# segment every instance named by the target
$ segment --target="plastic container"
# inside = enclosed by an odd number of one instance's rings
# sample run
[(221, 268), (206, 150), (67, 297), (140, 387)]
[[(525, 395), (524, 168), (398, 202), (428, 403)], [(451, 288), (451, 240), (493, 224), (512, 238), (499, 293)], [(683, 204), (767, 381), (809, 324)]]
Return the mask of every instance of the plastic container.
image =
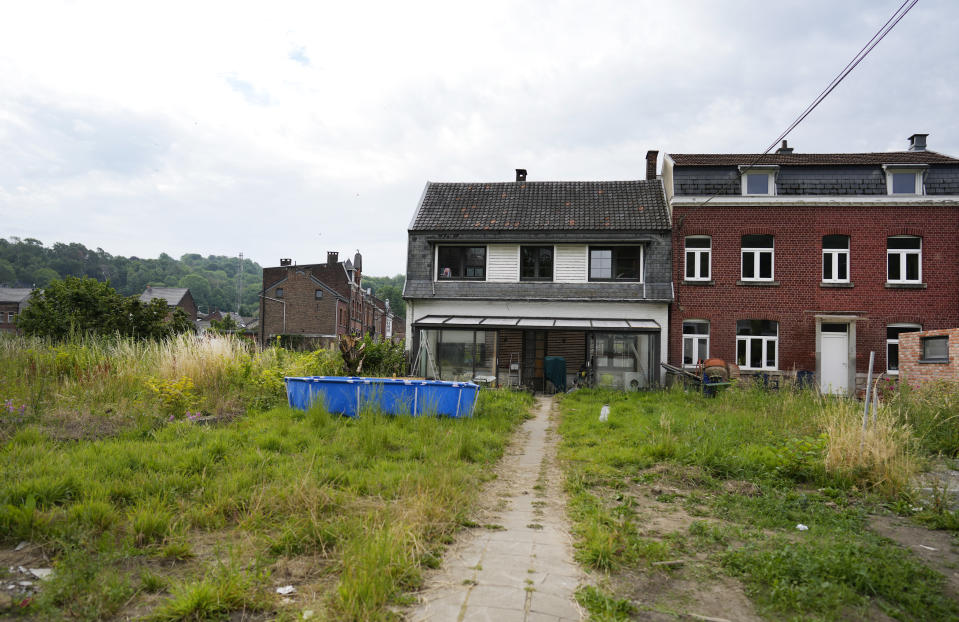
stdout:
[(459, 418), (472, 416), (480, 387), (474, 383), (402, 379), (320, 376), (307, 377), (285, 377), (289, 406), (303, 410), (309, 409), (311, 405), (321, 399), (328, 412), (351, 416), (355, 416), (366, 407), (377, 408), (386, 414), (435, 415)]

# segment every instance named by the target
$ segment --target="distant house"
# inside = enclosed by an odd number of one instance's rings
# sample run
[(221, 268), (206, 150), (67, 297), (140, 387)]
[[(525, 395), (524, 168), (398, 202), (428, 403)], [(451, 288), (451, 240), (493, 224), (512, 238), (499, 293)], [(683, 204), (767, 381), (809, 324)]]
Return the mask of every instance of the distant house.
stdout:
[(327, 263), (296, 265), (289, 259), (281, 259), (279, 267), (263, 268), (263, 288), (260, 294), (259, 339), (263, 344), (280, 335), (310, 340), (319, 345), (328, 343), (341, 335), (370, 335), (380, 338), (388, 338), (387, 331), (388, 324), (395, 328), (398, 323), (386, 303), (373, 295), (370, 289), (362, 289), (362, 256), (358, 251), (352, 260), (339, 261), (337, 252), (327, 252)]
[(547, 372), (546, 367), (564, 359), (568, 384), (580, 368), (591, 368), (598, 384), (619, 388), (647, 388), (661, 384), (660, 362), (665, 362), (669, 304), (672, 300), (670, 220), (662, 184), (655, 177), (655, 153), (651, 153), (653, 179), (620, 181), (526, 181), (526, 171), (518, 168), (515, 182), (428, 183), (408, 229), (407, 279), (403, 296), (407, 303), (407, 335), (416, 374), (448, 380), (480, 379), (544, 390), (547, 377), (559, 379), (559, 372)]
[(16, 318), (22, 310), (28, 306), (30, 297), (32, 290), (28, 288), (0, 288), (0, 332), (17, 333)]
[(195, 323), (197, 319), (197, 308), (189, 288), (149, 287), (140, 295), (139, 300), (144, 303), (149, 303), (155, 299), (163, 299), (171, 309), (177, 307), (184, 311), (191, 321)]

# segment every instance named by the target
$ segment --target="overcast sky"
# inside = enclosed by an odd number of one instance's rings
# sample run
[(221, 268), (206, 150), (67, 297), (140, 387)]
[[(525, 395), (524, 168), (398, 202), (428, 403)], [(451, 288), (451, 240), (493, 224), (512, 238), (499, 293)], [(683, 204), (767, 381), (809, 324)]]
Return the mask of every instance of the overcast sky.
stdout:
[[(528, 168), (530, 180), (644, 178), (646, 152), (762, 152), (898, 8), (902, 0), (678, 2), (454, 2), (124, 2), (21, 2), (5, 4), (0, 22), (0, 237), (34, 237), (46, 243), (77, 242), (118, 255), (238, 254), (270, 266), (287, 256), (300, 263), (325, 261), (325, 251), (363, 252), (365, 274), (388, 275), (405, 272), (406, 228), (427, 181), (511, 181), (516, 168)], [(957, 1), (923, 0), (847, 79), (788, 139), (797, 152), (903, 150), (911, 133), (929, 133), (929, 149), (959, 156)]]

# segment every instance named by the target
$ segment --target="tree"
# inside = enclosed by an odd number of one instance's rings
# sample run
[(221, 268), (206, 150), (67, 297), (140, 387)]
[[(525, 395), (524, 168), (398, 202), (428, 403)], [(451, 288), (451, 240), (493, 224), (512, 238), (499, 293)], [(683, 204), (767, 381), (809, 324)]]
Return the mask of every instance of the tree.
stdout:
[(16, 281), (16, 272), (12, 264), (8, 261), (4, 259), (0, 259), (0, 285), (4, 285), (13, 286)]

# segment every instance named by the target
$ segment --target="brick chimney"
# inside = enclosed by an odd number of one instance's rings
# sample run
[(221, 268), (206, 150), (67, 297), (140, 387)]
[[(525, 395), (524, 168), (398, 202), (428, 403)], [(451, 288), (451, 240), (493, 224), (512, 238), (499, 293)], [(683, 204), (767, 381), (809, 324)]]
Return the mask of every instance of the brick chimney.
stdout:
[(908, 150), (911, 151), (926, 151), (926, 139), (929, 134), (918, 133), (911, 135), (908, 139), (910, 143)]
[(281, 267), (290, 266), (292, 265), (292, 259), (290, 258), (281, 258), (280, 261), (280, 265)]
[(525, 182), (527, 175), (527, 170), (518, 168), (515, 169), (516, 177), (516, 182)]
[(646, 155), (646, 180), (655, 180), (657, 177), (656, 168), (657, 166), (658, 150), (649, 150)]
[(787, 140), (783, 140), (780, 148), (776, 150), (776, 154), (792, 154), (794, 148), (788, 147)]
[(331, 267), (335, 266), (338, 262), (338, 252), (332, 251), (327, 251), (327, 266)]

